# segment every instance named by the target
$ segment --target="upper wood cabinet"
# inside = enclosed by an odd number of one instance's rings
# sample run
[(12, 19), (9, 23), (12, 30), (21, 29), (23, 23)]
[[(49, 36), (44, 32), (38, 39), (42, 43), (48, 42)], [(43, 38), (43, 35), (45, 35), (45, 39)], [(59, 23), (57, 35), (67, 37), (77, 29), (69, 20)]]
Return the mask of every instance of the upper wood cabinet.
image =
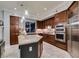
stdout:
[(54, 25), (54, 22), (55, 18), (53, 17), (46, 20), (42, 21), (37, 21), (37, 28), (39, 29), (43, 29), (50, 25), (50, 27), (51, 25), (53, 29)]
[(54, 20), (55, 22), (55, 17), (53, 17), (52, 19), (51, 17), (50, 23), (52, 27), (52, 29), (55, 25)]
[(50, 18), (44, 21), (45, 25), (43, 26), (47, 27), (45, 26), (50, 26), (54, 27), (54, 17)]
[(62, 11), (64, 12), (61, 12), (55, 15), (55, 24), (62, 22), (66, 22), (67, 20), (67, 15), (68, 17), (67, 11)]
[(37, 21), (37, 27), (38, 29), (42, 29), (43, 27), (43, 22), (41, 21)]
[(76, 2), (73, 4), (74, 5), (70, 7), (69, 10), (71, 12), (75, 13), (79, 10), (77, 9), (78, 5), (78, 2)]
[(68, 18), (72, 17), (74, 15), (78, 14), (78, 4), (79, 2), (73, 2), (73, 4), (69, 7), (68, 12)]

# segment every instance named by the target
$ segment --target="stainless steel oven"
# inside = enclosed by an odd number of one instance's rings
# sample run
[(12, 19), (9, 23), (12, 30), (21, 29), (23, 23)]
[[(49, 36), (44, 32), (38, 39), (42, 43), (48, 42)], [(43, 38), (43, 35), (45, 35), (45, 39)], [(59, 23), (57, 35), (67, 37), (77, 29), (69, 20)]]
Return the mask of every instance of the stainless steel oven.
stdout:
[(66, 40), (65, 37), (66, 39), (65, 33), (66, 35), (65, 30), (65, 24), (61, 23), (59, 25), (58, 23), (55, 27), (56, 32), (55, 33), (55, 40), (63, 42), (67, 41)]
[(65, 33), (56, 33), (55, 35), (55, 39), (62, 42), (65, 42)]

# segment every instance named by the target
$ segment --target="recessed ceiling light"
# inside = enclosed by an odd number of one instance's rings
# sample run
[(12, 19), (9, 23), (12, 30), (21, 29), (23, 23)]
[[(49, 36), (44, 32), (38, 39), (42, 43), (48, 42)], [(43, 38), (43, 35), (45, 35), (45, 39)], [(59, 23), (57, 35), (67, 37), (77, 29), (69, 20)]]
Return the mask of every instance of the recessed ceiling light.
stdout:
[(24, 15), (21, 20), (21, 22), (22, 24), (25, 18)]
[(25, 15), (28, 15), (28, 11), (26, 9), (25, 11)]
[(44, 8), (45, 12), (47, 9), (48, 8)]
[(25, 19), (24, 15), (22, 18), (23, 19)]
[(16, 10), (16, 8), (13, 9)]

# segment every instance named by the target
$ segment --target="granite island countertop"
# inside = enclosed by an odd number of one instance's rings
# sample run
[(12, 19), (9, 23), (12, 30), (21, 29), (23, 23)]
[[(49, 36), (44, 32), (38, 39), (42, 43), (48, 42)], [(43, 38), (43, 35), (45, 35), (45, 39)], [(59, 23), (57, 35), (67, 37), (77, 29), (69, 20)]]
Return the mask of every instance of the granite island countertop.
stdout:
[(41, 40), (42, 38), (42, 36), (36, 35), (19, 35), (18, 37), (19, 45), (30, 44), (31, 43), (35, 43)]

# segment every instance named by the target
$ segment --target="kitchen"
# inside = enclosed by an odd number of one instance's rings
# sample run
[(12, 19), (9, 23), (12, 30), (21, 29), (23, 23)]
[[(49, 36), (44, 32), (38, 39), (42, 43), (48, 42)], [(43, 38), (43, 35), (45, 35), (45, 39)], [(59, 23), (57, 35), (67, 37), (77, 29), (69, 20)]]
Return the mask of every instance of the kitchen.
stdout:
[[(3, 9), (1, 9), (0, 14), (1, 14), (1, 19), (4, 19), (2, 20), (2, 23), (0, 23), (2, 27), (3, 26), (4, 28), (2, 28), (3, 29), (3, 31), (1, 31), (2, 32), (2, 35), (3, 37), (2, 38), (4, 39), (0, 41), (3, 43), (2, 46), (0, 46), (0, 50), (2, 53), (0, 53), (0, 55), (4, 55), (0, 57), (9, 58), (11, 57), (11, 58), (21, 57), (21, 58), (40, 58), (41, 57), (41, 58), (54, 58), (55, 57), (55, 58), (59, 58), (60, 55), (60, 58), (66, 58), (69, 57), (69, 58), (75, 57), (78, 58), (79, 57), (79, 46), (78, 45), (79, 44), (79, 37), (78, 37), (78, 34), (79, 34), (78, 30), (79, 31), (79, 20), (78, 20), (78, 17), (79, 17), (78, 14), (79, 14), (78, 8), (79, 9), (79, 2), (78, 1), (69, 1), (67, 2), (67, 1), (65, 2), (64, 0), (63, 2), (59, 1), (57, 2), (56, 1), (54, 2), (53, 0), (52, 2), (47, 1), (47, 2), (43, 2), (41, 1), (41, 2), (27, 2), (26, 0), (25, 2), (19, 2), (19, 1), (11, 2), (10, 0), (9, 2), (0, 2), (0, 4), (2, 4), (3, 7), (4, 7)], [(33, 9), (33, 11), (36, 11), (37, 12), (37, 17), (36, 14), (31, 15), (29, 13), (28, 11), (31, 11), (29, 9), (31, 9), (31, 8), (36, 8), (36, 10)], [(46, 12), (48, 11), (48, 8), (49, 8), (50, 11), (52, 8), (55, 8), (57, 4), (57, 3), (60, 3), (58, 5), (61, 4), (60, 6), (58, 6), (58, 8), (56, 8), (56, 9), (47, 13), (45, 13)], [(14, 6), (12, 5), (14, 7), (14, 10), (11, 10), (10, 11), (8, 9), (12, 9), (11, 7), (6, 7), (10, 5), (9, 3), (15, 3), (15, 5)], [(29, 8), (28, 11), (27, 10), (25, 10), (25, 13), (26, 15), (24, 15), (24, 12), (17, 12), (19, 10), (19, 11), (23, 11), (25, 8), (26, 6)], [(40, 3), (41, 3), (42, 5), (44, 5), (43, 7), (40, 7), (40, 11), (38, 7)], [(45, 5), (49, 4), (49, 6), (52, 5), (53, 7), (44, 8), (44, 7), (47, 7)], [(55, 49), (53, 53), (50, 52), (50, 53), (47, 53), (47, 52), (49, 52), (48, 50), (50, 48), (50, 51), (53, 51), (52, 49)], [(14, 52), (14, 54), (9, 54), (9, 53), (13, 53), (13, 51), (15, 51), (16, 50), (16, 52)], [(44, 10), (43, 11), (41, 11), (42, 8), (44, 8)], [(11, 50), (12, 49), (12, 51), (7, 51), (8, 49)], [(34, 3), (36, 3), (38, 5), (36, 6)], [(44, 15), (41, 14), (44, 12)], [(77, 43), (74, 42), (74, 41), (77, 41)], [(61, 57), (60, 54), (59, 53), (62, 52), (61, 54)], [(39, 15), (38, 12), (40, 12)], [(64, 55), (63, 55), (63, 52), (64, 52)], [(55, 55), (53, 53), (56, 53)], [(5, 5), (3, 5), (5, 3)], [(55, 6), (53, 6), (55, 4)], [(2, 42), (2, 41), (4, 41), (4, 42)], [(75, 50), (77, 51), (75, 52)], [(57, 52), (59, 52), (58, 54)], [(45, 53), (47, 53), (47, 55)], [(14, 11), (14, 12), (11, 12)], [(45, 16), (45, 17), (42, 17)], [(26, 4), (26, 3), (28, 3)], [(52, 4), (53, 3), (53, 5)], [(65, 5), (65, 4), (67, 4)], [(66, 6), (64, 7), (64, 6)], [(15, 7), (17, 7), (15, 8)], [(22, 9), (20, 10), (20, 9)], [(3, 25), (2, 24), (3, 23)], [(72, 37), (74, 37), (72, 38)], [(6, 43), (4, 44), (4, 43)], [(15, 47), (15, 46), (17, 46)], [(49, 47), (49, 46), (51, 46)], [(58, 51), (56, 52), (56, 51)], [(5, 53), (3, 54), (3, 53)], [(66, 54), (68, 54), (66, 55)], [(7, 55), (9, 55), (7, 56)], [(31, 4), (30, 3), (31, 3)], [(61, 3), (62, 3), (62, 4)], [(30, 4), (30, 5), (29, 4)], [(44, 4), (45, 4), (45, 5)], [(6, 5), (6, 6), (5, 6)], [(33, 6), (32, 5), (33, 5)], [(32, 6), (32, 7), (31, 6)], [(35, 7), (34, 6), (35, 6)], [(1, 7), (2, 8), (2, 7)], [(5, 9), (4, 9), (5, 8)], [(37, 9), (38, 8), (38, 9)], [(37, 11), (36, 11), (37, 10)], [(41, 11), (41, 12), (40, 12)], [(31, 12), (30, 12), (31, 13)], [(33, 12), (32, 13), (33, 13)], [(51, 14), (52, 13), (52, 14)], [(30, 15), (30, 16), (29, 15)], [(72, 35), (73, 34), (73, 35)], [(74, 38), (74, 39), (73, 39)], [(51, 48), (50, 48), (51, 47)], [(58, 49), (58, 50), (57, 50)], [(4, 51), (5, 50), (5, 51)], [(50, 55), (50, 56), (49, 55)], [(58, 56), (57, 56), (58, 55)]]

